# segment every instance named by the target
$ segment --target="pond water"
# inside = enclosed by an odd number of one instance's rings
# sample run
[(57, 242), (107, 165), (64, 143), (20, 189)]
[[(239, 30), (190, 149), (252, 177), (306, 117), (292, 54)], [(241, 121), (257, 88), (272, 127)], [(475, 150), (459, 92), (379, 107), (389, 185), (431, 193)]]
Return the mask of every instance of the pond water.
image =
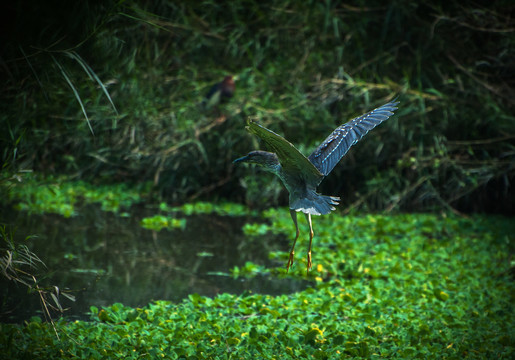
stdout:
[[(155, 211), (137, 207), (132, 209), (130, 215), (125, 217), (102, 211), (98, 206), (88, 205), (81, 209), (79, 215), (69, 218), (54, 214), (32, 215), (6, 208), (0, 209), (0, 220), (15, 227), (15, 240), (19, 243), (25, 243), (48, 267), (37, 272), (46, 276), (38, 278), (43, 286), (56, 285), (62, 290), (69, 290), (76, 298), (75, 302), (60, 296), (61, 305), (67, 309), (63, 314), (70, 318), (88, 319), (89, 306), (101, 307), (119, 302), (129, 306), (141, 307), (154, 300), (168, 300), (177, 302), (193, 293), (210, 296), (225, 292), (240, 294), (246, 291), (268, 294), (290, 293), (306, 288), (308, 282), (262, 275), (249, 279), (231, 277), (230, 270), (235, 266), (243, 267), (247, 261), (266, 266), (282, 266), (268, 259), (268, 253), (273, 250), (288, 249), (290, 239), (280, 236), (246, 238), (241, 229), (245, 222), (255, 222), (259, 220), (249, 218), (212, 215), (187, 216), (185, 229), (155, 231), (142, 228), (140, 222), (143, 217), (155, 215)], [(27, 287), (0, 278), (0, 322), (19, 322), (36, 315), (43, 317), (38, 294), (27, 294)], [(36, 236), (28, 240), (24, 239), (30, 235)]]

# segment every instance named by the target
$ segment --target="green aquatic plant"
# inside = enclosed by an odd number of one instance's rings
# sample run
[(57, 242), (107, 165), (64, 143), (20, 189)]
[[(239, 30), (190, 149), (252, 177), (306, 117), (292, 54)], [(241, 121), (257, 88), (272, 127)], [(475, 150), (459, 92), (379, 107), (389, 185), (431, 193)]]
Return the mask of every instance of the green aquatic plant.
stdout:
[(68, 217), (77, 215), (77, 206), (85, 204), (97, 203), (101, 205), (102, 210), (117, 213), (124, 209), (128, 209), (132, 205), (141, 201), (149, 191), (148, 183), (131, 187), (124, 184), (102, 185), (98, 186), (82, 181), (72, 181), (64, 176), (58, 177), (43, 177), (36, 174), (27, 173), (22, 176), (13, 177), (4, 181), (0, 184), (2, 191), (6, 193), (8, 200), (15, 204), (16, 209), (38, 214), (45, 213), (56, 213)]
[(188, 220), (184, 219), (177, 219), (174, 214), (180, 213), (184, 216), (188, 216), (204, 214), (216, 214), (220, 216), (248, 216), (250, 215), (257, 216), (259, 212), (247, 209), (244, 205), (228, 202), (224, 202), (219, 204), (215, 203), (198, 201), (200, 202), (187, 203), (180, 206), (170, 206), (164, 202), (160, 203), (158, 207), (161, 212), (172, 214), (173, 215), (165, 215), (159, 214), (152, 216), (143, 218), (141, 221), (141, 226), (147, 229), (157, 230), (158, 231), (164, 228), (177, 228), (184, 229)]
[[(428, 214), (370, 215), (340, 217), (335, 214), (330, 221), (320, 221), (319, 227), (325, 238), (314, 255), (313, 279), (312, 288), (289, 294), (270, 295), (249, 293), (241, 294), (220, 294), (212, 298), (193, 294), (181, 302), (155, 301), (142, 307), (129, 307), (119, 303), (104, 307), (92, 306), (90, 321), (73, 321), (62, 319), (54, 323), (58, 332), (67, 335), (56, 338), (50, 325), (36, 318), (21, 325), (0, 324), (0, 353), (9, 358), (150, 358), (212, 359), (217, 358), (295, 358), (306, 359), (359, 358), (388, 358), (511, 359), (515, 353), (512, 340), (515, 317), (512, 307), (515, 288), (509, 272), (509, 254), (513, 249), (513, 222), (508, 218), (478, 216), (468, 219), (453, 216)], [(303, 266), (295, 266), (289, 275), (256, 264), (248, 263), (232, 272), (234, 277), (270, 271), (265, 276), (304, 276)], [(289, 233), (289, 219), (270, 209), (267, 214), (276, 227), (284, 227), (284, 234)], [(288, 248), (280, 255), (286, 258)]]
[(155, 216), (143, 218), (141, 221), (141, 226), (147, 229), (161, 231), (163, 228), (170, 229), (176, 228), (180, 229), (184, 229), (186, 225), (186, 219), (179, 219), (171, 217), (160, 215), (153, 215)]
[(198, 214), (215, 214), (223, 216), (257, 216), (258, 212), (238, 203), (227, 202), (215, 203), (211, 202), (197, 201), (199, 202), (186, 203), (177, 207), (169, 207), (166, 203), (161, 203), (160, 210), (172, 212), (180, 212), (187, 216)]

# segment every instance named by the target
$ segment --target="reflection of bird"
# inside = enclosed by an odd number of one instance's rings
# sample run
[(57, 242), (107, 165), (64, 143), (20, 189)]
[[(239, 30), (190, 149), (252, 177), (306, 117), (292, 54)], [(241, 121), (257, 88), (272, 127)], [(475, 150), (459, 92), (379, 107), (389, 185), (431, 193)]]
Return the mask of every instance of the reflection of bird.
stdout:
[(384, 105), (354, 119), (336, 128), (312, 154), (307, 158), (303, 155), (289, 142), (279, 135), (264, 127), (249, 120), (247, 130), (261, 138), (274, 152), (258, 151), (252, 151), (246, 156), (235, 160), (234, 162), (245, 162), (258, 164), (279, 177), (289, 192), (289, 206), (291, 216), (296, 228), (296, 235), (291, 249), (287, 266), (287, 271), (293, 264), (295, 244), (299, 236), (299, 231), (296, 212), (302, 211), (306, 216), (310, 229), (310, 239), (307, 258), (307, 271), (312, 267), (311, 256), (311, 245), (314, 234), (312, 227), (311, 215), (323, 215), (335, 210), (334, 205), (338, 205), (339, 197), (321, 195), (316, 192), (316, 188), (320, 183), (332, 170), (349, 149), (353, 145), (361, 139), (365, 134), (390, 117), (397, 108), (398, 102), (394, 100)]
[(235, 84), (232, 76), (226, 76), (222, 81), (213, 85), (209, 91), (206, 95), (204, 101), (203, 99), (203, 104), (206, 108), (210, 108), (219, 104), (225, 102), (232, 97), (235, 90)]

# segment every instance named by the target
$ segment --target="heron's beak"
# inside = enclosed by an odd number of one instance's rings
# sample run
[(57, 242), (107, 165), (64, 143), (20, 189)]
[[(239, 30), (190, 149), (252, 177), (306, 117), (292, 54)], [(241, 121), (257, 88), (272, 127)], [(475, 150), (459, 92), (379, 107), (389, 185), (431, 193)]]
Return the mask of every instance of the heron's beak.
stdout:
[(245, 156), (234, 160), (233, 163), (233, 164), (241, 162), (246, 162), (248, 160), (248, 156)]

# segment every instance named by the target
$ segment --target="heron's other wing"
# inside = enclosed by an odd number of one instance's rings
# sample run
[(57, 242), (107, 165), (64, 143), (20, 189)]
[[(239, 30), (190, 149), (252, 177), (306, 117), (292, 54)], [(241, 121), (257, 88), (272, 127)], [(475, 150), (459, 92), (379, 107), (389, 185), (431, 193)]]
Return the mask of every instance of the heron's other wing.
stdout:
[(308, 183), (314, 186), (318, 185), (324, 176), (320, 172), (304, 155), (289, 142), (281, 136), (270, 130), (256, 123), (249, 119), (247, 122), (247, 130), (261, 138), (277, 155), (284, 171), (285, 171), (292, 175), (298, 174), (299, 176), (304, 178)]
[(340, 160), (348, 151), (350, 147), (358, 142), (361, 138), (378, 125), (389, 118), (397, 108), (398, 101), (394, 100), (386, 104), (356, 118), (336, 128), (312, 154), (308, 158), (313, 164), (324, 176), (328, 175)]

